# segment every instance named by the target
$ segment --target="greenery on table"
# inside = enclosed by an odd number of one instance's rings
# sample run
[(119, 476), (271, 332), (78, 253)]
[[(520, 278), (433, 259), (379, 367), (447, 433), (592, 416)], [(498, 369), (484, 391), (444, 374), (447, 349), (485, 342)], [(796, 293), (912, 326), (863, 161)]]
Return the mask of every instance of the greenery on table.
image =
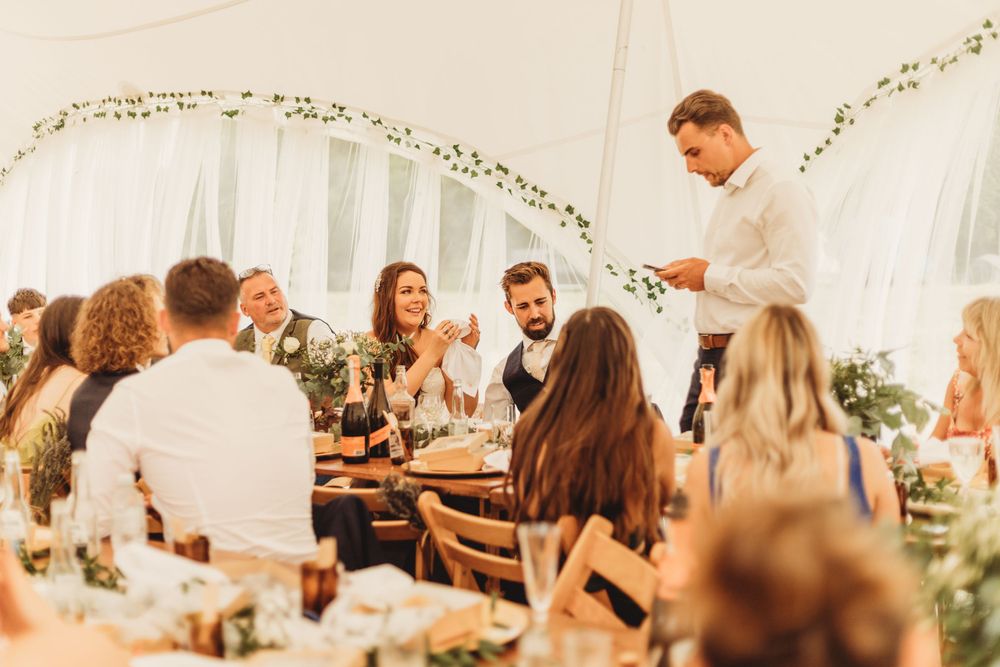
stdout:
[(927, 484), (915, 463), (916, 445), (906, 431), (908, 427), (920, 431), (926, 427), (933, 413), (943, 410), (900, 383), (894, 381), (895, 365), (890, 358), (890, 351), (868, 352), (857, 347), (851, 354), (831, 360), (832, 395), (848, 416), (848, 435), (862, 435), (875, 439), (880, 438), (883, 428), (895, 434), (891, 444), (892, 469), (895, 479), (908, 485), (910, 499), (925, 502), (939, 502), (951, 496), (947, 483)]
[[(112, 569), (100, 563), (97, 555), (85, 555), (78, 558), (82, 573), (84, 583), (88, 586), (113, 591), (122, 591), (121, 585), (122, 573), (116, 568)], [(48, 564), (42, 567), (36, 565), (33, 558), (36, 554), (31, 554), (23, 543), (19, 548), (17, 554), (24, 570), (31, 576), (44, 576), (47, 571)], [(44, 558), (45, 552), (40, 552)]]
[(912, 61), (901, 63), (896, 78), (884, 77), (875, 83), (873, 93), (857, 108), (846, 102), (836, 108), (834, 116), (834, 126), (823, 142), (814, 148), (812, 154), (805, 152), (799, 170), (803, 172), (849, 127), (855, 124), (856, 120), (876, 102), (910, 90), (917, 90), (922, 82), (927, 76), (942, 72), (948, 67), (957, 64), (965, 55), (979, 55), (988, 38), (993, 41), (997, 41), (1000, 35), (992, 21), (986, 18), (981, 25), (982, 30), (965, 37), (961, 44), (924, 62)]
[(7, 351), (0, 353), (0, 380), (8, 392), (12, 388), (15, 378), (22, 373), (27, 363), (28, 359), (24, 349), (24, 343), (20, 327), (14, 326), (6, 333), (9, 347)]
[(65, 497), (70, 491), (71, 457), (71, 447), (69, 442), (65, 414), (59, 409), (53, 412), (46, 412), (47, 417), (42, 425), (39, 440), (34, 443), (34, 448), (29, 488), (29, 499), (33, 518), (42, 525), (47, 525), (49, 520), (49, 510), (52, 499), (56, 497)]
[(415, 530), (424, 531), (426, 527), (418, 510), (417, 501), (423, 489), (421, 485), (396, 473), (391, 473), (383, 479), (377, 491), (377, 495), (387, 506), (390, 513), (396, 518), (406, 520)]
[(490, 662), (496, 662), (503, 651), (503, 647), (486, 640), (481, 640), (473, 650), (463, 646), (442, 652), (428, 654), (428, 664), (433, 667), (475, 667), (481, 659)]
[(336, 332), (333, 339), (313, 341), (304, 349), (299, 349), (292, 353), (282, 352), (287, 357), (297, 357), (301, 363), (300, 387), (314, 405), (327, 404), (333, 407), (342, 407), (348, 390), (350, 381), (348, 357), (355, 354), (359, 355), (361, 367), (361, 385), (368, 385), (372, 383), (373, 364), (378, 358), (386, 362), (384, 369), (385, 378), (391, 378), (392, 369), (387, 366), (399, 351), (412, 343), (406, 338), (393, 343), (382, 343), (361, 332)]
[(951, 522), (944, 553), (932, 559), (926, 570), (924, 590), (929, 602), (937, 604), (938, 617), (943, 637), (942, 650), (945, 664), (967, 667), (993, 667), (1000, 652), (1000, 548), (1000, 531), (992, 529), (1000, 520), (1000, 507), (981, 496), (972, 495)]

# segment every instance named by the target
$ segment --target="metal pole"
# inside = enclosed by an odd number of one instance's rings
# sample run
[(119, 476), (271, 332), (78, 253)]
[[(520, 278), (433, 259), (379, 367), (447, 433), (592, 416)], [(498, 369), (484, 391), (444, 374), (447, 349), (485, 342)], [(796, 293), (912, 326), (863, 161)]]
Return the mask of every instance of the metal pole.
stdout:
[(606, 125), (605, 138), (593, 236), (593, 243), (586, 304), (589, 308), (597, 305), (604, 262), (608, 220), (622, 99), (632, 12), (633, 0), (621, 0), (611, 88)]

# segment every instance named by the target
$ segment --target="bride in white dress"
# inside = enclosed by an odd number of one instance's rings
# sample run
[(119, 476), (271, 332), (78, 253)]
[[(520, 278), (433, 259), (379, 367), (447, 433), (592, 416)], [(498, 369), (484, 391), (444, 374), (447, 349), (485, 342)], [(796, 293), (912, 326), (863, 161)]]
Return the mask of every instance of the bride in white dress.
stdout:
[(471, 415), (477, 407), (481, 365), (481, 360), (475, 349), (478, 345), (480, 335), (477, 317), (471, 314), (467, 325), (468, 333), (462, 337), (464, 323), (446, 320), (431, 329), (429, 311), (431, 300), (423, 270), (411, 263), (397, 262), (383, 268), (375, 284), (371, 337), (384, 342), (393, 342), (406, 337), (412, 342), (391, 361), (395, 365), (405, 365), (408, 390), (414, 397), (421, 393), (443, 397), (445, 405), (453, 392), (452, 378), (441, 368), (447, 353), (450, 358), (459, 362), (448, 365), (448, 369), (457, 374), (466, 390), (464, 394), (464, 407), (466, 414)]

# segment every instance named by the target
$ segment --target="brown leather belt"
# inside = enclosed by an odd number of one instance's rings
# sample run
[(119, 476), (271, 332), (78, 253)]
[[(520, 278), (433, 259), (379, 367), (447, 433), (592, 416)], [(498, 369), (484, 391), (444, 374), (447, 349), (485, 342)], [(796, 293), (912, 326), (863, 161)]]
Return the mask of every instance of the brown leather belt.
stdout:
[(698, 340), (699, 346), (703, 349), (713, 349), (726, 348), (733, 334), (698, 334)]

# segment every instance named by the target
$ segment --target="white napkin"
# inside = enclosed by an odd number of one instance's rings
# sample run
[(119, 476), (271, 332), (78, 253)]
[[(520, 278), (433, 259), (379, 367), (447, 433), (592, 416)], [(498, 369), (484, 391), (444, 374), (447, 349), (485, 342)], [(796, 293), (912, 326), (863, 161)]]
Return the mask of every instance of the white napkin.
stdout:
[[(430, 627), (448, 610), (466, 608), (483, 599), (482, 594), (426, 582), (416, 582), (407, 574), (390, 565), (381, 565), (348, 573), (335, 601), (325, 609), (320, 622), (330, 642), (367, 649), (377, 646), (387, 637), (393, 637), (396, 642), (405, 643)], [(403, 606), (404, 602), (414, 598), (422, 599), (427, 604), (416, 606)], [(370, 610), (366, 614), (361, 608)]]
[(512, 452), (510, 448), (505, 448), (503, 449), (499, 449), (485, 456), (484, 462), (491, 467), (505, 472), (509, 471)]
[(918, 443), (917, 458), (919, 465), (923, 466), (941, 463), (950, 462), (950, 458), (948, 450), (947, 443), (935, 438), (929, 438)]
[(482, 359), (477, 350), (469, 346), (460, 340), (455, 340), (447, 349), (443, 358), (441, 369), (451, 378), (461, 380), (463, 392), (469, 396), (475, 396), (479, 390), (479, 385), (482, 374)]
[(177, 588), (186, 583), (198, 579), (206, 583), (213, 582), (221, 585), (229, 583), (229, 578), (219, 570), (207, 565), (138, 543), (131, 543), (117, 550), (114, 555), (115, 564), (125, 577), (129, 586), (140, 585), (153, 589), (168, 588)]

